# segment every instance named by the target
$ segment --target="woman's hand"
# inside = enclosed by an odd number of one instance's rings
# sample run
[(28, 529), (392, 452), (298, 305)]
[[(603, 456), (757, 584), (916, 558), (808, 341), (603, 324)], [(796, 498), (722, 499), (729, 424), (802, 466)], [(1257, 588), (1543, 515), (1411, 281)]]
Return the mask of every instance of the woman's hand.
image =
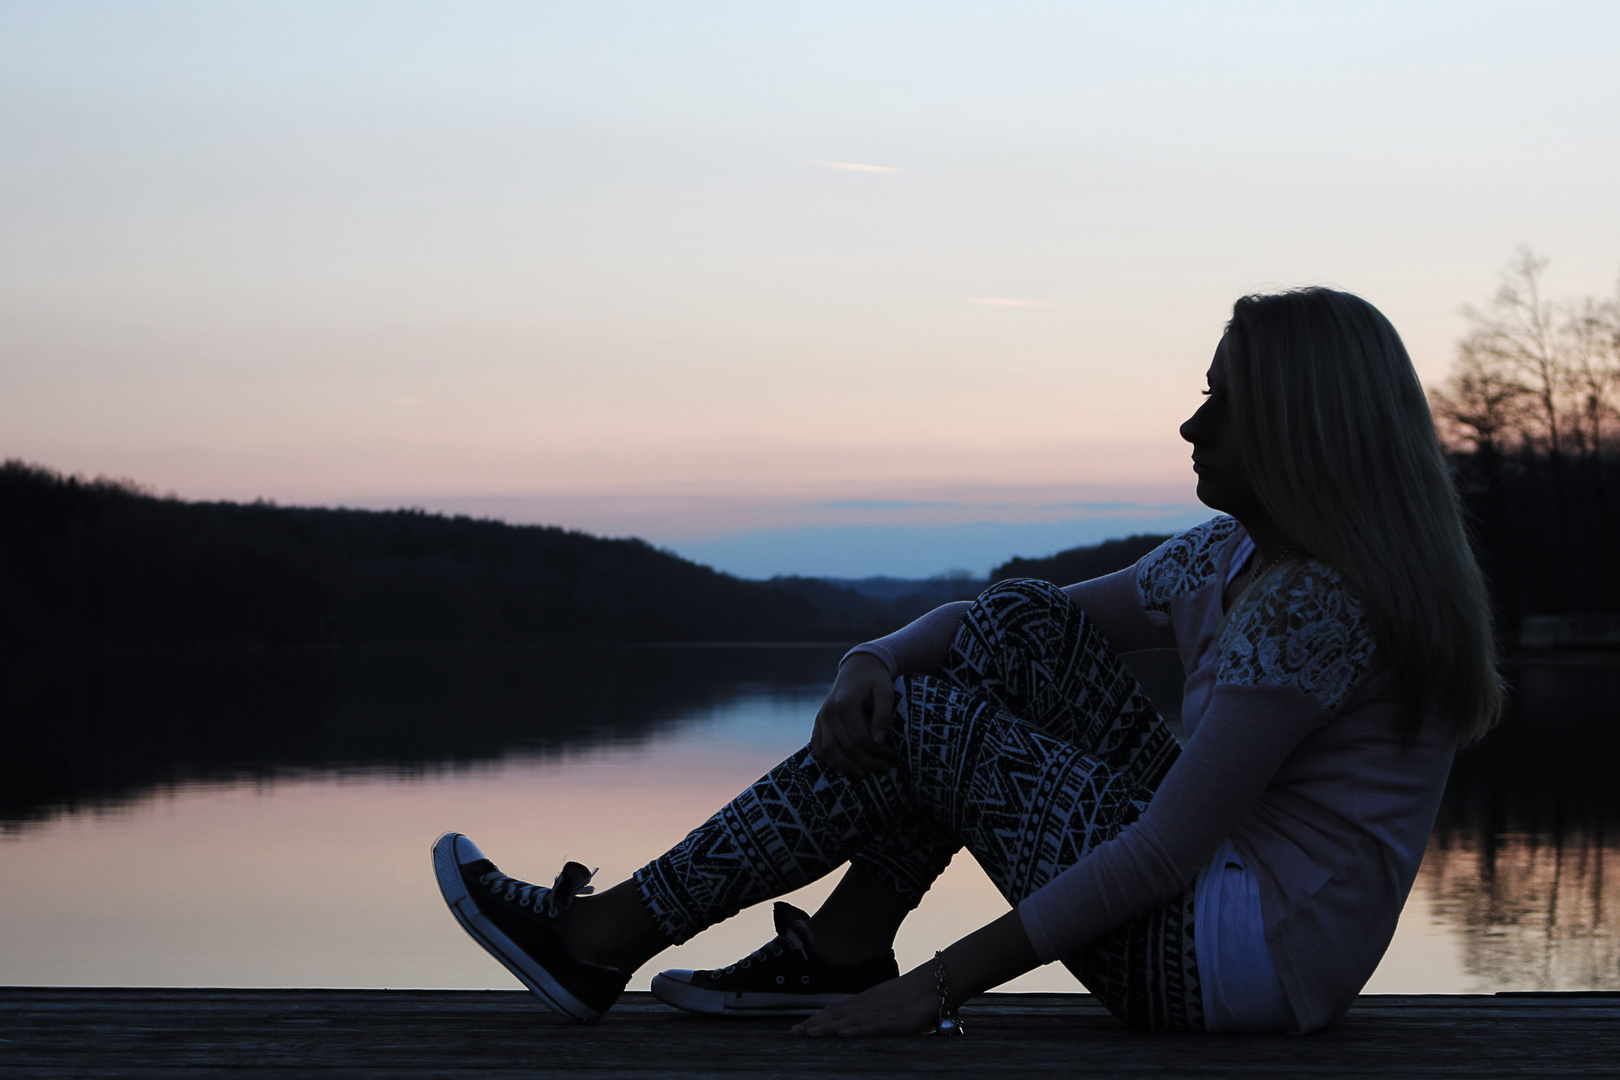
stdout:
[(947, 987), (957, 1005), (1040, 965), (1016, 908), (945, 949), (940, 958), (825, 1009), (792, 1028), (794, 1033), (816, 1036), (862, 1036), (905, 1035), (932, 1029), (938, 1020), (940, 1001), (936, 963), (944, 962)]
[(932, 1029), (938, 1020), (939, 1002), (933, 961), (827, 1008), (794, 1026), (791, 1032), (814, 1037), (828, 1036), (855, 1037), (910, 1035)]
[(810, 747), (817, 760), (857, 779), (863, 778), (870, 772), (887, 770), (895, 758), (888, 741), (893, 717), (893, 683), (884, 664), (871, 654), (856, 653), (841, 664), (832, 688), (816, 716)]

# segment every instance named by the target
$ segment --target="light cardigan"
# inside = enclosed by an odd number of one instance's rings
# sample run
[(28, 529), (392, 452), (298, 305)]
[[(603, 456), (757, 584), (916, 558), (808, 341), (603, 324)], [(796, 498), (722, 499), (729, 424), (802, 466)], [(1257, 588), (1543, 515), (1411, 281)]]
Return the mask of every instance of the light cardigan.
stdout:
[[(1403, 740), (1397, 725), (1397, 696), (1392, 674), (1376, 650), (1359, 603), (1331, 568), (1313, 559), (1297, 560), (1262, 580), (1260, 596), (1239, 601), (1238, 620), (1228, 628), (1221, 592), (1243, 532), (1233, 518), (1219, 517), (1173, 538), (1129, 569), (1065, 588), (1116, 652), (1175, 646), (1187, 672), (1182, 718), (1190, 741), (1137, 821), (1021, 902), (1019, 916), (1040, 960), (1048, 963), (1176, 896), (1190, 885), (1228, 837), (1259, 879), (1266, 941), (1301, 1032), (1329, 1026), (1349, 1008), (1386, 950), (1423, 855), (1455, 749), (1449, 723), (1429, 715), (1414, 738)], [(896, 675), (937, 672), (968, 603), (959, 602), (936, 609), (896, 633), (853, 649), (875, 655)]]

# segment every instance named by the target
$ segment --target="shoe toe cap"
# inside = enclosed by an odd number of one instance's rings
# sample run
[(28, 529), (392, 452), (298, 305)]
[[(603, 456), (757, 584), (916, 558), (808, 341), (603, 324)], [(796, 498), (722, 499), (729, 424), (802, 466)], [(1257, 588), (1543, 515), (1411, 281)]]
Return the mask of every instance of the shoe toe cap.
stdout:
[(661, 973), (655, 978), (688, 985), (693, 984), (695, 972), (690, 969), (668, 969)]
[(487, 858), (471, 839), (461, 833), (445, 833), (436, 844), (435, 849), (447, 846), (455, 864), (464, 866)]

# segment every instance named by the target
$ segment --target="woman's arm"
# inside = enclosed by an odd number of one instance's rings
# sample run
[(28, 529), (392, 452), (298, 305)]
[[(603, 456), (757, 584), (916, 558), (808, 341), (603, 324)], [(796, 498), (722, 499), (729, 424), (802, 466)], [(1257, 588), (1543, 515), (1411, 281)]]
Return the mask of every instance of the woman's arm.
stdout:
[[(1084, 612), (1115, 653), (1174, 646), (1175, 640), (1167, 620), (1155, 621), (1144, 609), (1136, 582), (1136, 566), (1064, 587), (1063, 592)], [(963, 617), (972, 604), (968, 601), (956, 601), (937, 607), (893, 633), (857, 646), (845, 655), (845, 660), (864, 653), (882, 661), (892, 679), (904, 674), (938, 674)]]
[[(1249, 810), (1294, 747), (1327, 718), (1321, 705), (1292, 688), (1221, 686), (1210, 711), (1139, 819), (1025, 899), (1017, 908), (951, 946), (944, 954), (952, 999), (956, 1004), (1068, 953), (1185, 889), (1219, 844)], [(935, 1019), (939, 1003), (932, 960), (906, 974), (821, 1012), (794, 1029), (809, 1035), (906, 1034), (927, 1029)]]
[(816, 716), (810, 741), (811, 752), (818, 761), (857, 779), (864, 778), (869, 772), (886, 770), (893, 764), (894, 754), (888, 742), (894, 711), (894, 678), (880, 658), (867, 653), (851, 652), (841, 663), (834, 683)]
[(1154, 618), (1144, 608), (1137, 582), (1137, 567), (1133, 566), (1117, 572), (1064, 587), (1063, 591), (1089, 618), (1094, 626), (1115, 653), (1125, 653), (1156, 648), (1175, 647), (1176, 639), (1168, 618)]
[[(816, 717), (811, 743), (812, 754), (820, 761), (857, 778), (888, 767), (893, 762), (887, 736), (893, 719), (892, 683), (899, 675), (939, 673), (970, 602), (960, 601), (943, 604), (891, 634), (856, 646), (842, 659), (835, 682)], [(1116, 653), (1176, 644), (1171, 629), (1152, 620), (1142, 606), (1133, 568), (1069, 586), (1063, 591), (1082, 609)]]
[[(935, 960), (931, 960), (901, 976), (830, 1007), (795, 1026), (792, 1032), (813, 1036), (865, 1036), (909, 1034), (930, 1029), (937, 1021), (940, 1003)], [(1040, 965), (1016, 909), (944, 949), (943, 958), (952, 1005), (959, 1004)]]
[(943, 665), (949, 646), (971, 602), (959, 601), (939, 606), (898, 631), (855, 647), (843, 657), (833, 686), (817, 714), (810, 745), (816, 759), (856, 778), (889, 767), (894, 757), (887, 741), (893, 718), (893, 682), (899, 675), (937, 672)]
[(964, 615), (972, 605), (972, 601), (954, 601), (936, 607), (900, 629), (882, 637), (857, 645), (846, 654), (840, 665), (856, 656), (869, 655), (883, 663), (891, 680), (905, 674), (934, 674), (939, 672)]
[(1042, 962), (1052, 961), (1171, 898), (1191, 883), (1222, 841), (1235, 830), (1298, 744), (1328, 719), (1328, 710), (1295, 688), (1218, 685), (1204, 719), (1138, 819), (1022, 901), (1017, 908), (1027, 933)]

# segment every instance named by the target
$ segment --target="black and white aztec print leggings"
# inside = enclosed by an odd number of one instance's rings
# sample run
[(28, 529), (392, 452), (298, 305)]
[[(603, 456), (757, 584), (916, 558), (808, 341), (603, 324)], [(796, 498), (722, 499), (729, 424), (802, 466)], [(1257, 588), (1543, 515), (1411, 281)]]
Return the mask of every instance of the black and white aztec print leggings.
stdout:
[[(950, 648), (942, 677), (904, 676), (896, 681), (896, 711), (890, 742), (898, 761), (888, 772), (856, 780), (818, 762), (806, 747), (778, 765), (669, 851), (635, 873), (638, 892), (662, 931), (677, 943), (755, 903), (793, 891), (850, 861), (870, 869), (916, 904), (959, 848), (966, 846), (1009, 902), (1016, 904), (1136, 819), (1179, 754), (1178, 745), (1136, 682), (1080, 609), (1050, 583), (1024, 579), (996, 583), (969, 608)], [(1122, 1022), (1152, 1029), (1203, 1030), (1203, 1012), (1194, 948), (1194, 889), (1063, 958), (1065, 964)]]

